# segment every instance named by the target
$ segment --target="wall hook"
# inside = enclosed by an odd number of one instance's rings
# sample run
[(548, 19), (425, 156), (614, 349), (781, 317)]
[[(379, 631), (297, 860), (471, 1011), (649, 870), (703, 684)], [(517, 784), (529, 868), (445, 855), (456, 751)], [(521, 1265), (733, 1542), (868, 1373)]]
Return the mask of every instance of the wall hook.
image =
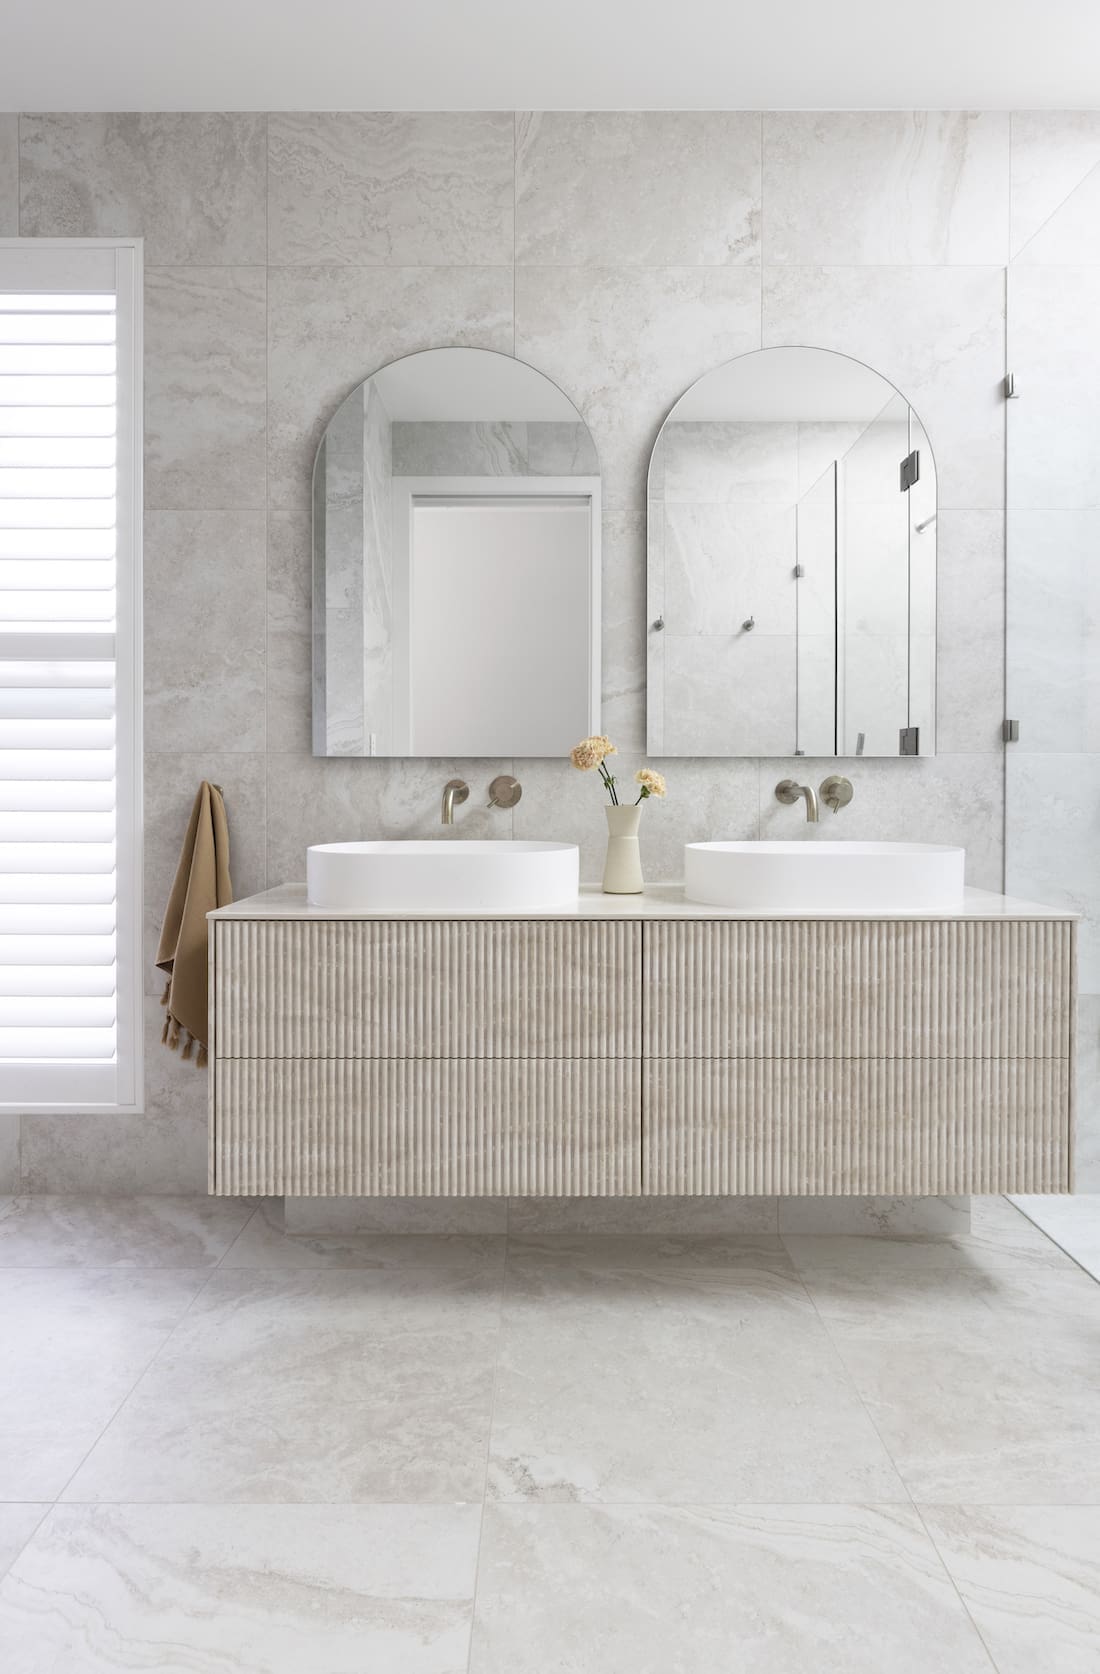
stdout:
[(744, 620), (742, 624), (743, 631), (748, 632), (753, 631), (756, 625), (754, 616), (750, 614), (750, 617)]

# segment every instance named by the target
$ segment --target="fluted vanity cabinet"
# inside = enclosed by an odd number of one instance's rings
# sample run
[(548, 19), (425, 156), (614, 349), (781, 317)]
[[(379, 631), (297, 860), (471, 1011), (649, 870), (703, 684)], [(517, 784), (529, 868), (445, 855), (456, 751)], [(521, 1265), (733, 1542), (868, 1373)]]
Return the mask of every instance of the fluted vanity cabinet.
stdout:
[(211, 1190), (227, 1195), (474, 1195), (953, 1194), (1070, 1189), (1075, 927), (1073, 917), (969, 892), (965, 911), (940, 917), (765, 919), (686, 903), (675, 889), (624, 899), (586, 892), (572, 915), (500, 919), (337, 916), (306, 907), (302, 890), (287, 886), (211, 915)]

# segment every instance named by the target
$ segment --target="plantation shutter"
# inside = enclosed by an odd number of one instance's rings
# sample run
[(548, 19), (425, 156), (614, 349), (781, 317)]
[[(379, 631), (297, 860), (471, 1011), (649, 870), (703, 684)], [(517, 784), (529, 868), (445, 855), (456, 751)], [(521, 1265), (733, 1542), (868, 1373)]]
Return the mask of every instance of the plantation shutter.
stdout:
[(133, 242), (0, 240), (0, 1104), (12, 1109), (138, 1106), (140, 1041), (137, 579), (140, 531), (138, 249)]

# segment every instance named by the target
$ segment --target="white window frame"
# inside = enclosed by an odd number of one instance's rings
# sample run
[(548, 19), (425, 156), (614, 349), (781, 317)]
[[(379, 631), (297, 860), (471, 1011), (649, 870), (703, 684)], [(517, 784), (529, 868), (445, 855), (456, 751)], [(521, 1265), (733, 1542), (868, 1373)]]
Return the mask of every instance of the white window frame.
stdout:
[[(117, 817), (117, 988), (118, 1098), (93, 1103), (78, 1096), (63, 1102), (0, 1098), (0, 1112), (47, 1114), (140, 1114), (144, 1112), (143, 789), (142, 723), (143, 713), (142, 613), (143, 457), (143, 238), (26, 238), (0, 237), (0, 266), (11, 253), (114, 251), (116, 256), (116, 300), (118, 405), (117, 512), (117, 604), (115, 646), (117, 710), (116, 756), (118, 792)], [(55, 1065), (52, 1073), (59, 1085), (71, 1080), (75, 1096), (86, 1073), (83, 1064)], [(35, 288), (32, 259), (27, 261), (26, 287)], [(13, 288), (4, 277), (3, 289)]]

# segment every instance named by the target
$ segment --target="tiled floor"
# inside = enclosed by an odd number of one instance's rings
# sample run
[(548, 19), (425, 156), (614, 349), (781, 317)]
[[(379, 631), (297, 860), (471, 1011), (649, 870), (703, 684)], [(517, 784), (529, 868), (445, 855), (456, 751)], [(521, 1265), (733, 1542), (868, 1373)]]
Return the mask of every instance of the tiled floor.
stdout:
[(976, 1205), (973, 1237), (934, 1241), (789, 1235), (694, 1238), (542, 1234), (285, 1238), (276, 1213), (220, 1201), (24, 1199), (0, 1206), (0, 1583), (0, 1665), (7, 1674), (467, 1674), (1077, 1674), (1100, 1670), (1100, 1287), (1014, 1208), (998, 1199)]
[(1100, 1194), (1081, 1194), (1069, 1196), (1020, 1196), (1012, 1200), (1032, 1221), (1093, 1277), (1100, 1279)]

